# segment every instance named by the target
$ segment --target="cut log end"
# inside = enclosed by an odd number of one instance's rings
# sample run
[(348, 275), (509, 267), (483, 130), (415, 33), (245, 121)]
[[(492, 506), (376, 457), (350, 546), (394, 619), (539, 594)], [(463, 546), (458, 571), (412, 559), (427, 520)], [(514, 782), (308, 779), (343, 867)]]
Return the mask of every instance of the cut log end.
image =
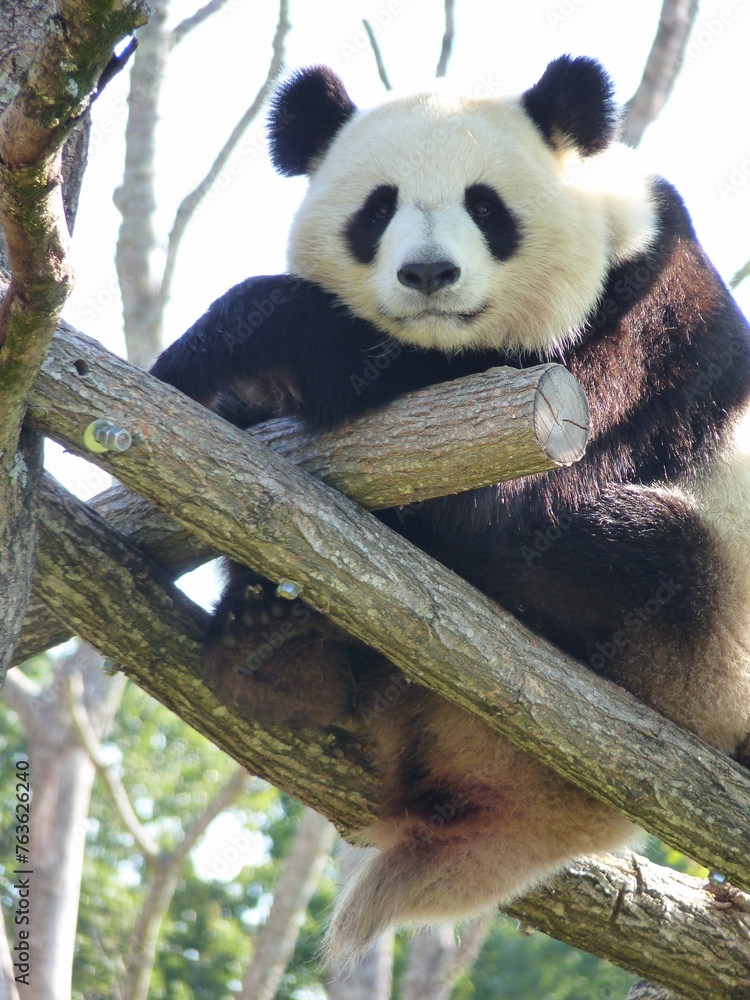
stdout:
[(542, 374), (537, 387), (533, 415), (534, 432), (541, 448), (548, 457), (561, 465), (568, 465), (580, 459), (584, 453), (589, 434), (589, 413), (588, 404), (582, 387), (566, 368), (560, 365), (553, 365)]

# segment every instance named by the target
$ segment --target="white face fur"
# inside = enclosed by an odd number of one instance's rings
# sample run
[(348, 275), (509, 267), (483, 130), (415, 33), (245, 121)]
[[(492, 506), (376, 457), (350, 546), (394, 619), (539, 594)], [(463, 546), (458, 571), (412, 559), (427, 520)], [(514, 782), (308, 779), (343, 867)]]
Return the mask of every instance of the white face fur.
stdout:
[[(424, 94), (395, 100), (355, 115), (341, 128), (311, 173), (308, 191), (291, 227), (288, 254), (289, 270), (325, 287), (356, 313), (401, 341), (448, 351), (484, 347), (549, 354), (575, 340), (586, 317), (598, 303), (609, 268), (644, 249), (654, 236), (655, 218), (646, 182), (629, 161), (625, 166), (626, 183), (612, 181), (612, 168), (629, 154), (619, 146), (582, 160), (570, 150), (554, 151), (515, 99), (456, 98)], [(352, 226), (360, 247), (358, 260), (352, 248)]]

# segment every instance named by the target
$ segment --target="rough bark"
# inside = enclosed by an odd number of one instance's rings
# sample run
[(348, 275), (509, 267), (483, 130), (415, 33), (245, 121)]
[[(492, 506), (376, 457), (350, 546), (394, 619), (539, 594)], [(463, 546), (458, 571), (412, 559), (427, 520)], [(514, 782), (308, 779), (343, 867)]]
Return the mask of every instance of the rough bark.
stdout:
[[(5, 583), (0, 589), (0, 688), (3, 682), (21, 631), (32, 583), (32, 574), (37, 543), (37, 526), (39, 491), (43, 462), (43, 438), (25, 427), (6, 456), (12, 456), (12, 461), (6, 463), (0, 453), (0, 579)], [(0, 391), (0, 409), (2, 406), (2, 391)]]
[[(0, 593), (0, 684), (4, 676), (19, 632), (30, 589), (35, 545), (38, 478), (31, 470), (38, 465), (42, 444), (27, 438), (18, 446), (27, 394), (53, 335), (73, 278), (67, 252), (69, 238), (62, 198), (62, 147), (68, 135), (87, 110), (95, 87), (116, 43), (148, 17), (144, 0), (85, 3), (81, 0), (61, 0), (42, 30), (39, 17), (50, 13), (45, 4), (17, 6), (12, 25), (20, 41), (2, 38), (2, 115), (0, 119), (0, 223), (4, 232), (3, 263), (13, 274), (0, 308), (0, 578), (9, 583)], [(71, 170), (77, 179), (85, 150), (80, 144), (73, 152)], [(37, 45), (33, 59), (30, 54), (32, 42)], [(75, 204), (68, 205), (72, 217)]]
[[(403, 669), (408, 678), (424, 683), (465, 708), (566, 777), (605, 800), (653, 832), (743, 886), (748, 886), (746, 820), (750, 796), (750, 777), (744, 769), (657, 715), (630, 695), (550, 647), (473, 588), (383, 526), (355, 503), (305, 474), (177, 392), (123, 363), (119, 398), (111, 416), (131, 429), (134, 443), (128, 451), (90, 456), (118, 479), (154, 501), (203, 539), (270, 579), (292, 578), (300, 583), (305, 601)], [(34, 423), (44, 420), (53, 437), (80, 454), (83, 431), (92, 414), (81, 411), (78, 391), (70, 392), (65, 385), (80, 378), (74, 367), (55, 369), (51, 362), (44, 377), (54, 384), (54, 408), (31, 405)], [(93, 644), (109, 645), (106, 626), (83, 607), (79, 619)], [(90, 586), (88, 559), (65, 588)], [(53, 596), (55, 614), (64, 619), (70, 613), (58, 590)]]
[(569, 866), (565, 874), (506, 908), (506, 912), (575, 947), (601, 954), (605, 940), (606, 957), (627, 969), (664, 984), (690, 1000), (741, 1000), (750, 996), (750, 916), (745, 910), (748, 897), (743, 893), (725, 901), (708, 882), (652, 864), (644, 858), (633, 856), (628, 860), (607, 855)]
[(668, 100), (683, 66), (688, 43), (699, 9), (699, 0), (663, 0), (658, 29), (638, 88), (626, 105), (624, 111), (623, 141), (634, 147), (638, 146), (646, 129), (656, 118)]
[(683, 1000), (680, 996), (674, 992), (662, 986), (644, 981), (638, 981), (631, 989), (628, 993), (626, 1000)]
[(322, 866), (330, 851), (335, 832), (334, 827), (323, 817), (309, 809), (304, 812), (301, 824), (275, 887), (273, 904), (265, 924), (259, 928), (255, 938), (253, 959), (243, 979), (241, 989), (238, 995), (239, 1000), (273, 1000), (284, 972), (293, 952), (300, 924), (317, 883)]
[(92, 511), (47, 476), (41, 500), (39, 569), (40, 595), (57, 612), (70, 631), (98, 645), (146, 691), (256, 775), (265, 778), (349, 829), (372, 821), (375, 798), (375, 779), (371, 765), (355, 741), (315, 731), (263, 730), (231, 705), (223, 705), (200, 681), (200, 648), (208, 615), (178, 589), (160, 582), (158, 569)]

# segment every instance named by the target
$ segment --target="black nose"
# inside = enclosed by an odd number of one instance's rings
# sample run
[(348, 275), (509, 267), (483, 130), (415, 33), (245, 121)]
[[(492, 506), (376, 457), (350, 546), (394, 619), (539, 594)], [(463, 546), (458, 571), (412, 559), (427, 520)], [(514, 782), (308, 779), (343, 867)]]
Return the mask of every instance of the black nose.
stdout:
[(459, 279), (461, 271), (459, 267), (451, 261), (444, 260), (429, 263), (413, 262), (404, 264), (397, 273), (399, 282), (408, 287), (429, 295), (438, 290), (454, 283)]

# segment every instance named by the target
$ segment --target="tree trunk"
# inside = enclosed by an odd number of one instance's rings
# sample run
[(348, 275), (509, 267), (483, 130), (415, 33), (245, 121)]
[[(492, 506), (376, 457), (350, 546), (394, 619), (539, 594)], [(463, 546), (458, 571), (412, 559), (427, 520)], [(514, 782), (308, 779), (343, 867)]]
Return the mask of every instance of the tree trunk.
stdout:
[(322, 866), (329, 854), (335, 833), (334, 825), (314, 811), (306, 809), (300, 827), (275, 887), (272, 907), (266, 922), (258, 931), (255, 938), (255, 949), (252, 961), (243, 979), (239, 1000), (273, 1000), (284, 972), (293, 952), (300, 925), (309, 901), (315, 889)]
[(109, 678), (101, 671), (101, 657), (89, 648), (82, 646), (75, 655), (64, 662), (56, 672), (54, 685), (33, 700), (34, 723), (29, 732), (32, 791), (30, 862), (32, 895), (31, 974), (29, 996), (32, 1000), (70, 1000), (72, 969), (85, 838), (84, 833), (95, 769), (88, 755), (75, 738), (65, 694), (71, 672), (80, 672), (86, 688), (92, 722), (99, 739), (108, 731), (124, 686), (124, 677)]

